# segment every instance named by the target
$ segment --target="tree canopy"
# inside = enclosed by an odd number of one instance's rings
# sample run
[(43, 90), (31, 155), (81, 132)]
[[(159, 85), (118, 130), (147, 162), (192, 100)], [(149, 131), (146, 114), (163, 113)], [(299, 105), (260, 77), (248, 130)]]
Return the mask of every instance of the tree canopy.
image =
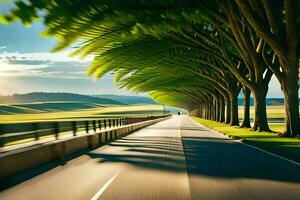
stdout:
[[(189, 110), (191, 114), (235, 125), (239, 125), (237, 105), (237, 99), (239, 92), (243, 87), (245, 102), (249, 101), (251, 91), (255, 100), (255, 118), (253, 130), (269, 131), (266, 110), (266, 98), (269, 83), (273, 73), (279, 81), (285, 97), (286, 117), (286, 135), (294, 136), (300, 132), (299, 122), (298, 83), (300, 48), (300, 2), (296, 0), (255, 0), (251, 1), (237, 0), (168, 0), (164, 1), (154, 0), (147, 1), (141, 0), (104, 0), (100, 1), (88, 0), (22, 0), (14, 2), (18, 8), (11, 10), (10, 14), (0, 17), (2, 22), (7, 23), (20, 20), (27, 25), (38, 19), (43, 19), (46, 26), (44, 35), (57, 38), (59, 42), (53, 51), (58, 51), (71, 46), (76, 48), (72, 54), (83, 57), (90, 55), (96, 56), (88, 71), (88, 75), (100, 78), (107, 73), (114, 72), (116, 82), (119, 86), (138, 92), (148, 92), (157, 101)], [(250, 127), (249, 105), (245, 104), (245, 108), (244, 125)]]

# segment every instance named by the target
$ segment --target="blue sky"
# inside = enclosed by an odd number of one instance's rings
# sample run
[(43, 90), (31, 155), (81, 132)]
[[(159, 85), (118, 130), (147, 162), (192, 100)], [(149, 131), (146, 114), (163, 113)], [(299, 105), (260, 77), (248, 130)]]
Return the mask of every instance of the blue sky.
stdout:
[[(85, 73), (89, 63), (89, 59), (85, 61), (81, 61), (75, 58), (69, 58), (69, 52), (54, 53), (56, 54), (49, 53), (56, 43), (55, 39), (49, 38), (42, 38), (40, 35), (44, 28), (42, 22), (35, 22), (30, 28), (26, 28), (20, 23), (15, 23), (8, 26), (0, 24), (0, 95), (19, 93), (35, 92), (39, 91), (52, 92), (69, 92), (87, 94), (120, 94), (131, 95), (131, 93), (125, 90), (121, 90), (116, 87), (113, 82), (113, 76), (107, 75), (100, 80), (94, 81), (93, 78), (87, 78)], [(0, 3), (0, 12), (3, 13), (8, 10), (7, 4)]]
[[(43, 26), (42, 22), (35, 22), (30, 28), (26, 28), (20, 23), (15, 23), (8, 26), (0, 24), (0, 95), (4, 95), (16, 93), (22, 93), (42, 91), (47, 92), (69, 92), (87, 94), (116, 94), (133, 95), (124, 89), (120, 90), (114, 85), (112, 75), (107, 75), (100, 80), (94, 81), (93, 78), (87, 78), (85, 72), (89, 64), (89, 59), (82, 61), (75, 58), (70, 58), (67, 51), (53, 54), (48, 52), (57, 44), (53, 38), (43, 38), (38, 35), (43, 31)], [(269, 86), (269, 92), (268, 97), (281, 97), (282, 95), (277, 81), (274, 76)], [(7, 8), (6, 4), (0, 3), (0, 13), (6, 12)]]

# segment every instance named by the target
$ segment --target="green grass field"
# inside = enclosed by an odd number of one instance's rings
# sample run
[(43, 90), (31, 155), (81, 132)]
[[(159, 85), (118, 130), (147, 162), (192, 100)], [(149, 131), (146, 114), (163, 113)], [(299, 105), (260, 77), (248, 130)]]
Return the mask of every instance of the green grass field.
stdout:
[[(5, 124), (11, 124), (27, 122), (29, 123), (34, 122), (57, 121), (59, 122), (64, 121), (77, 121), (90, 120), (102, 118), (121, 117), (144, 117), (158, 115), (163, 115), (163, 107), (159, 105), (146, 105), (124, 106), (100, 105), (100, 104), (76, 102), (42, 102), (40, 103), (14, 104), (4, 104), (0, 105), (0, 123)], [(20, 139), (6, 141), (5, 146), (13, 145), (33, 141), (35, 140), (33, 133), (20, 130), (15, 133), (10, 133), (4, 134), (0, 137), (6, 138), (7, 137), (20, 137)], [(64, 132), (60, 132), (60, 136), (73, 134), (71, 130)], [(54, 135), (41, 136), (40, 139), (54, 138)], [(22, 136), (27, 134), (31, 136), (28, 138), (22, 138)], [(78, 131), (85, 129), (79, 127)], [(40, 126), (38, 130), (43, 130)]]
[[(5, 123), (24, 122), (33, 121), (56, 120), (60, 120), (74, 118), (79, 118), (81, 119), (88, 118), (107, 117), (119, 115), (122, 116), (140, 116), (160, 114), (162, 110), (162, 106), (158, 105), (144, 105), (126, 106), (104, 105), (100, 104), (90, 103), (71, 101), (60, 101), (56, 102), (41, 102), (21, 104), (0, 104), (0, 123)], [(284, 110), (284, 106), (267, 106), (268, 118), (284, 118), (285, 113)], [(242, 120), (243, 114), (243, 108), (239, 106), (239, 116)], [(255, 108), (251, 107), (251, 118), (253, 118), (254, 109)]]
[(158, 105), (147, 105), (125, 106), (120, 106), (102, 105), (90, 103), (72, 102), (44, 102), (42, 103), (18, 104), (0, 104), (0, 123), (10, 123), (23, 122), (44, 121), (65, 120), (76, 119), (81, 120), (86, 119), (103, 117), (126, 116), (139, 116), (162, 115), (162, 106)]
[[(285, 116), (285, 110), (283, 105), (276, 105), (272, 106), (267, 106), (267, 114), (268, 118), (272, 119), (277, 118), (284, 118)], [(239, 106), (239, 118), (242, 119), (243, 115), (244, 111), (243, 113), (243, 106)], [(250, 118), (254, 118), (254, 108), (255, 107), (251, 106), (250, 111)]]
[[(212, 129), (223, 133), (236, 139), (240, 139), (244, 142), (271, 152), (291, 159), (300, 162), (300, 139), (294, 138), (284, 138), (279, 135), (274, 133), (262, 132), (258, 132), (250, 131), (249, 129), (243, 128), (234, 127), (224, 124), (212, 121), (194, 117), (195, 120), (200, 123), (207, 127)], [(270, 124), (270, 127), (272, 130), (280, 132), (284, 130), (284, 124)]]
[[(132, 117), (158, 115), (162, 115), (162, 106), (158, 105), (146, 105), (124, 106), (100, 105), (100, 104), (77, 102), (44, 102), (38, 103), (16, 104), (0, 104), (0, 123), (36, 122), (45, 121), (62, 121), (83, 120), (97, 118), (122, 117)], [(268, 108), (268, 112), (271, 113), (274, 118), (278, 118), (278, 116), (284, 117), (284, 106), (273, 106)], [(273, 124), (275, 125), (270, 125), (273, 130), (279, 132), (284, 130), (284, 126), (281, 124)], [(230, 127), (225, 126), (224, 129), (229, 130), (234, 134), (240, 134), (241, 129), (237, 129)], [(10, 145), (25, 142), (23, 141), (15, 141), (6, 145)], [(221, 124), (213, 124), (221, 130), (224, 126)], [(30, 141), (34, 140), (33, 138), (29, 138)], [(242, 116), (242, 111), (240, 111), (240, 116)], [(245, 133), (246, 129), (241, 132)], [(259, 133), (261, 138), (262, 133)], [(251, 132), (252, 137), (254, 133)], [(269, 132), (267, 136), (270, 136)]]

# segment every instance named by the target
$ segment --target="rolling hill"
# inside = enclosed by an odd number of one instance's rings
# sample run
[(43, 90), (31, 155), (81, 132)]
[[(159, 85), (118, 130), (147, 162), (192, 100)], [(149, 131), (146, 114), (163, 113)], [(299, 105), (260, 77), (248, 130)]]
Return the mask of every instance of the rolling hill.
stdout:
[(21, 94), (17, 94), (6, 96), (0, 96), (0, 103), (10, 104), (17, 103), (24, 103), (45, 102), (74, 102), (93, 103), (97, 104), (114, 105), (125, 105), (125, 104), (119, 101), (111, 99), (105, 98), (100, 98), (87, 95), (76, 94), (70, 93), (53, 93), (39, 92), (35, 92), (33, 93)]
[[(96, 95), (85, 95), (69, 93), (56, 93), (36, 92), (34, 93), (20, 94), (16, 94), (8, 96), (0, 96), (0, 115), (27, 114), (35, 114), (52, 112), (71, 111), (91, 109), (95, 109), (103, 107), (110, 107), (130, 105), (152, 105), (161, 106), (156, 102), (148, 97), (140, 96), (136, 96), (114, 95), (110, 94)], [(267, 98), (267, 106), (274, 105), (284, 105), (284, 98)], [(239, 106), (243, 106), (243, 99), (239, 97)], [(250, 98), (250, 103), (252, 107), (254, 104), (254, 99)], [(167, 110), (173, 110), (168, 107)], [(176, 113), (179, 110), (177, 108), (175, 113)]]
[(21, 94), (16, 94), (8, 96), (0, 96), (0, 115), (26, 114), (35, 114), (51, 112), (72, 111), (76, 110), (91, 109), (102, 107), (120, 106), (127, 105), (122, 102), (110, 99), (93, 97), (88, 95), (84, 95), (68, 93), (52, 93), (37, 92), (33, 93)]
[(64, 101), (60, 102), (56, 102), (52, 101), (54, 102), (46, 102), (15, 104), (0, 104), (0, 115), (22, 114), (34, 114), (51, 112), (68, 111), (78, 110), (85, 109), (91, 109), (96, 108), (103, 107), (103, 105), (99, 104), (80, 102)]

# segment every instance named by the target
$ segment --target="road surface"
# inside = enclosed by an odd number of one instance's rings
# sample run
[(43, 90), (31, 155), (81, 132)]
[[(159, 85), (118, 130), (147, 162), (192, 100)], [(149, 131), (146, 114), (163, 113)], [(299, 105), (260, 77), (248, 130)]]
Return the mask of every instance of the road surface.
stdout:
[(71, 160), (63, 165), (55, 167), (28, 180), (0, 192), (0, 199), (45, 200), (49, 199), (66, 200), (94, 200), (98, 199), (105, 200), (148, 200), (152, 199), (171, 200), (199, 199), (210, 200), (253, 200), (257, 199), (266, 200), (287, 200), (300, 199), (300, 167), (294, 164), (239, 143), (220, 134), (212, 132), (197, 123), (187, 116), (175, 116), (170, 119), (140, 130), (130, 135)]

